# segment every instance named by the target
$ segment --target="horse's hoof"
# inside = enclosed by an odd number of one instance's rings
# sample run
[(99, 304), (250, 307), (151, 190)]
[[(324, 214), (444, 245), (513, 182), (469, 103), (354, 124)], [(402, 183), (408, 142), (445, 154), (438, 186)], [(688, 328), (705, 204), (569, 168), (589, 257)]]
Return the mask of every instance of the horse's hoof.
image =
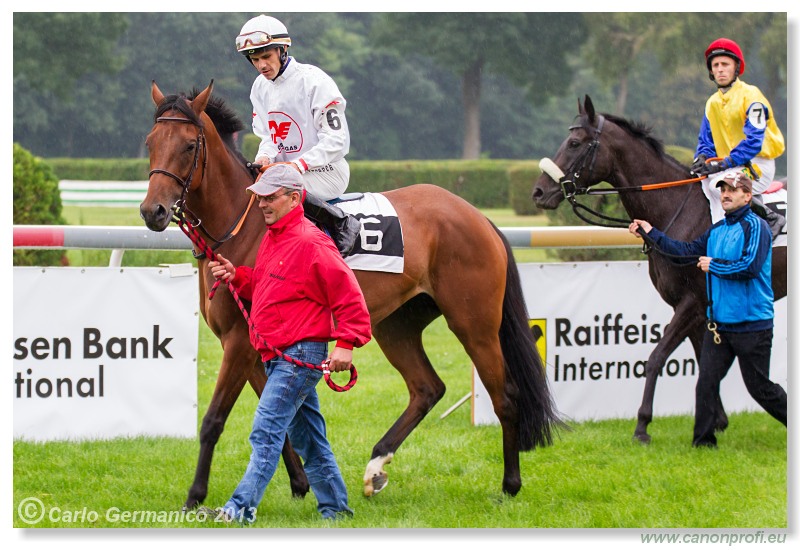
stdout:
[(380, 474), (376, 474), (370, 480), (365, 482), (364, 491), (364, 497), (372, 497), (384, 489), (388, 484), (388, 474), (384, 472)]
[(503, 493), (510, 497), (514, 497), (518, 494), (520, 490), (522, 485), (521, 480), (515, 480), (512, 482), (508, 482), (508, 483), (504, 481), (503, 486)]
[(638, 442), (642, 444), (647, 445), (651, 442), (651, 436), (650, 436), (646, 433), (635, 433), (633, 437), (633, 442)]
[(388, 483), (388, 475), (383, 468), (386, 464), (390, 463), (393, 457), (393, 452), (386, 455), (376, 457), (369, 461), (363, 480), (364, 484), (363, 493), (365, 497), (370, 497), (383, 490)]
[(292, 498), (302, 499), (306, 496), (310, 489), (309, 483), (304, 485), (300, 486), (291, 485)]
[(190, 499), (183, 505), (182, 510), (184, 512), (188, 512), (195, 509), (199, 506), (199, 502), (193, 499)]

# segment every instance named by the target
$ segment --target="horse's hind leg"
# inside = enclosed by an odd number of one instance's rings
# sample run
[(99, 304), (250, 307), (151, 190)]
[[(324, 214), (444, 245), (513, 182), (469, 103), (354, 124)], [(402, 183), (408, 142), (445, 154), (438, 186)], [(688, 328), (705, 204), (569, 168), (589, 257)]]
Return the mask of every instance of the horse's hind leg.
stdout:
[(399, 371), (407, 386), (409, 394), (409, 403), (399, 418), (374, 447), (364, 475), (364, 495), (369, 497), (377, 493), (385, 487), (388, 481), (388, 475), (384, 469), (402, 443), (445, 393), (445, 385), (435, 372), (424, 350), (422, 343), (422, 330), (440, 314), (430, 298), (424, 295), (420, 295), (408, 302), (398, 310), (374, 327), (373, 335), (389, 362)]
[(520, 468), (520, 412), (517, 405), (517, 390), (507, 376), (502, 348), (498, 333), (501, 321), (501, 313), (498, 306), (502, 301), (504, 291), (501, 287), (493, 290), (486, 289), (483, 293), (484, 300), (470, 304), (469, 311), (451, 311), (450, 304), (457, 304), (463, 301), (463, 296), (449, 299), (442, 293), (438, 301), (451, 331), (456, 335), (471, 359), (483, 384), (491, 400), (494, 411), (500, 422), (502, 430), (504, 473), (502, 487), (504, 493), (515, 496), (522, 486)]
[[(514, 496), (518, 493), (522, 486), (519, 455), (520, 451), (519, 435), (520, 431), (519, 417), (520, 413), (515, 396), (517, 391), (507, 378), (500, 341), (495, 334), (480, 334), (479, 339), (459, 335), (460, 339), (473, 362), (480, 378), (490, 397), (494, 411), (500, 422), (502, 430), (504, 471), (502, 487), (504, 493)], [(453, 330), (458, 335), (458, 329)]]

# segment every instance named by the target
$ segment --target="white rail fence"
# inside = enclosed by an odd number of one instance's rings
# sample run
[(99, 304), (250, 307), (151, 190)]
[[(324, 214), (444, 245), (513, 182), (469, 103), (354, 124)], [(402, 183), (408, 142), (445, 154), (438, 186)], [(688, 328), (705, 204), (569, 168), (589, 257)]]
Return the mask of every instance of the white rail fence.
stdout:
[[(112, 249), (110, 267), (119, 267), (125, 250), (191, 250), (191, 242), (178, 227), (170, 227), (162, 232), (155, 232), (144, 227), (125, 226), (13, 225), (13, 249)], [(620, 247), (633, 248), (641, 246), (641, 242), (623, 229), (566, 226), (562, 227), (505, 227), (500, 229), (514, 248), (601, 248)]]

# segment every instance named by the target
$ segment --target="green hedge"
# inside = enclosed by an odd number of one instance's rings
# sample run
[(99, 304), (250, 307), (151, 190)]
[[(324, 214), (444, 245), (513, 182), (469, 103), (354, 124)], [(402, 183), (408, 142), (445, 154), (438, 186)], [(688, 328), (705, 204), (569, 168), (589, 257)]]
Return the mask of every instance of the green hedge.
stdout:
[(484, 160), (470, 161), (446, 160), (442, 161), (355, 161), (350, 163), (351, 169), (350, 184), (347, 191), (360, 192), (372, 191), (381, 192), (408, 186), (417, 183), (429, 183), (445, 188), (479, 208), (507, 208), (509, 204), (509, 169), (511, 161)]
[[(500, 160), (409, 160), (405, 161), (350, 161), (351, 174), (348, 192), (382, 192), (418, 183), (430, 183), (447, 189), (479, 208), (512, 208), (518, 215), (531, 215), (541, 213), (532, 202), (531, 196), (533, 185), (540, 175), (538, 161)], [(47, 160), (59, 179), (140, 181), (148, 179), (149, 165), (148, 159), (82, 159), (54, 158)], [(678, 147), (667, 147), (667, 152), (688, 165), (691, 161), (692, 151)], [(245, 139), (245, 149), (253, 149), (245, 157), (253, 158), (258, 143), (248, 135)]]
[[(58, 188), (58, 179), (54, 174), (50, 166), (41, 159), (33, 155), (18, 144), (13, 143), (13, 224), (18, 225), (64, 225), (65, 221), (62, 216), (62, 205)], [(50, 265), (63, 263), (64, 253), (60, 250), (15, 250), (13, 254), (13, 265), (23, 266), (40, 265)]]
[[(484, 160), (471, 161), (449, 160), (428, 160), (424, 161), (350, 161), (351, 174), (348, 192), (385, 191), (395, 189), (417, 183), (430, 183), (447, 189), (462, 197), (479, 208), (507, 208), (509, 204), (512, 171), (517, 179), (528, 178), (527, 184), (530, 188), (538, 175), (538, 163), (529, 161)], [(59, 179), (80, 180), (142, 181), (148, 179), (149, 163), (148, 159), (84, 159), (55, 158), (47, 160)]]
[(149, 179), (149, 159), (95, 159), (73, 158), (52, 158), (47, 161), (60, 180), (135, 181), (142, 181)]

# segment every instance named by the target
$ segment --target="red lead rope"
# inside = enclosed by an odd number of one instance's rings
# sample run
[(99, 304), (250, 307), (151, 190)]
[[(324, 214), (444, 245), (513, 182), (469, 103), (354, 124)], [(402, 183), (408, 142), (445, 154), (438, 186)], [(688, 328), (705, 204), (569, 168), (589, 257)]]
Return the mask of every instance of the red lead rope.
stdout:
[[(351, 364), (350, 369), (350, 380), (345, 386), (338, 386), (331, 378), (328, 359), (319, 365), (304, 362), (286, 355), (266, 341), (256, 330), (250, 316), (233, 284), (226, 282), (227, 286), (250, 328), (263, 345), (273, 352), (279, 357), (295, 365), (322, 371), (324, 379), (329, 387), (335, 391), (340, 392), (348, 391), (356, 384), (358, 376), (355, 366)], [(175, 220), (177, 224), (198, 249), (204, 253), (211, 261), (218, 261), (216, 254), (208, 245), (196, 229), (181, 216), (176, 215)], [(209, 299), (212, 299), (220, 282), (218, 278), (209, 293)]]

